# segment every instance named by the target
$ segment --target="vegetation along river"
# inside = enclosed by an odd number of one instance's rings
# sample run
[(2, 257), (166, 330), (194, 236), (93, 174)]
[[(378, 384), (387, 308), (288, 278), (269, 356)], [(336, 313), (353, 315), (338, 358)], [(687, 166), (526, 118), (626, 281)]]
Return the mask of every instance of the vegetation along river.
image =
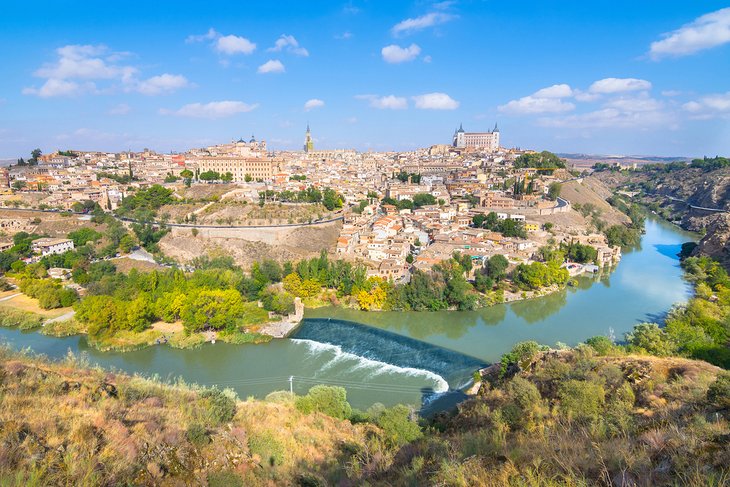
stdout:
[(179, 350), (161, 346), (125, 353), (99, 352), (88, 347), (83, 336), (60, 339), (6, 328), (0, 329), (0, 338), (17, 348), (27, 348), (54, 358), (64, 357), (70, 351), (87, 355), (90, 363), (133, 373), (169, 379), (181, 377), (187, 382), (234, 388), (243, 399), (249, 396), (262, 397), (275, 390), (288, 390), (291, 376), (294, 392), (304, 393), (314, 384), (340, 385), (348, 389), (348, 398), (354, 407), (365, 408), (376, 402), (392, 405), (400, 402), (419, 405), (446, 391), (464, 387), (477, 367), (497, 360), (518, 341), (533, 340), (550, 345), (560, 342), (573, 345), (591, 336), (613, 334), (618, 340), (639, 321), (660, 321), (673, 304), (687, 301), (692, 289), (683, 279), (677, 256), (682, 243), (694, 237), (667, 223), (648, 218), (640, 249), (627, 251), (614, 272), (597, 277), (581, 277), (577, 286), (540, 298), (468, 312), (363, 312), (338, 308), (307, 309), (304, 322), (291, 338), (253, 345), (207, 344), (195, 350)]

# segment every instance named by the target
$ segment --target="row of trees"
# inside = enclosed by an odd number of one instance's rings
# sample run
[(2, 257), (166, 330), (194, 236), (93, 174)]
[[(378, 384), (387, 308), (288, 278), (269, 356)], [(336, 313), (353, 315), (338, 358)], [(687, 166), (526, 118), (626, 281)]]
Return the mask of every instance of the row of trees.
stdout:
[(476, 215), (472, 218), (472, 225), (476, 228), (483, 228), (500, 233), (506, 237), (513, 237), (526, 238), (527, 234), (523, 223), (509, 218), (500, 220), (495, 212), (490, 212), (486, 215), (481, 213)]
[(416, 193), (411, 200), (407, 198), (397, 200), (393, 198), (386, 197), (381, 200), (381, 204), (387, 204), (395, 206), (399, 210), (410, 209), (414, 209), (438, 204), (442, 205), (446, 202), (442, 199), (437, 200), (434, 196), (428, 193)]
[(518, 169), (524, 168), (551, 169), (566, 168), (565, 161), (553, 153), (548, 151), (543, 151), (539, 153), (529, 153), (523, 154), (516, 158), (514, 162), (514, 167)]
[(284, 190), (286, 191), (276, 192), (272, 190), (267, 190), (259, 193), (260, 203), (262, 204), (268, 201), (277, 201), (295, 203), (321, 203), (327, 210), (331, 211), (338, 208), (341, 208), (344, 202), (344, 197), (333, 189), (328, 187), (322, 190), (311, 186), (304, 190), (296, 191)]

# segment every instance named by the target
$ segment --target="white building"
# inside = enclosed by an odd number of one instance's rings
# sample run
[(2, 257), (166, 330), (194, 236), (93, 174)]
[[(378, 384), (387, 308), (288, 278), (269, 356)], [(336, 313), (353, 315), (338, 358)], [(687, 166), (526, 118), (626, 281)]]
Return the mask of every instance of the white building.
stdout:
[(38, 252), (43, 256), (54, 254), (61, 254), (67, 251), (75, 249), (73, 241), (69, 239), (51, 238), (41, 238), (33, 241), (32, 244), (32, 249), (37, 252)]
[(488, 132), (474, 132), (476, 133), (465, 132), (462, 125), (455, 132), (453, 138), (452, 145), (457, 148), (470, 148), (488, 150), (486, 151), (494, 152), (498, 151), (500, 146), (500, 132), (496, 123), (493, 130)]

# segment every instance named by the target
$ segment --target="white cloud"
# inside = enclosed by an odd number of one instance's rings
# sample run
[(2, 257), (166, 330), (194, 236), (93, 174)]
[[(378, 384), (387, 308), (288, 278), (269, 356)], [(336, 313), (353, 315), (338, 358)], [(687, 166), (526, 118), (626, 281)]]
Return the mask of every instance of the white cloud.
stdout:
[(681, 107), (686, 111), (695, 114), (694, 118), (702, 118), (706, 119), (718, 116), (726, 116), (730, 115), (730, 91), (724, 93), (707, 95), (695, 100), (686, 103)]
[(301, 47), (296, 39), (292, 36), (283, 34), (275, 43), (274, 47), (267, 49), (267, 51), (272, 52), (279, 52), (285, 49), (289, 52), (303, 57), (309, 56), (309, 52), (305, 48)]
[(542, 89), (541, 89), (534, 93), (533, 97), (542, 98), (562, 98), (569, 97), (573, 95), (573, 91), (569, 85), (565, 84), (556, 84)]
[(136, 68), (129, 66), (122, 66), (113, 64), (114, 60), (118, 60), (119, 56), (109, 52), (107, 47), (102, 45), (68, 45), (55, 49), (58, 57), (57, 63), (46, 64), (34, 73), (36, 77), (52, 79), (99, 79), (130, 78), (137, 72)]
[(689, 55), (707, 49), (722, 45), (730, 42), (730, 6), (704, 15), (674, 31), (664, 34), (663, 39), (653, 42), (650, 46), (649, 54), (652, 59), (656, 60), (666, 57), (677, 57)]
[(369, 101), (369, 105), (374, 108), (381, 109), (393, 109), (395, 110), (406, 109), (408, 105), (407, 99), (403, 97), (398, 97), (394, 95), (383, 96), (373, 95), (357, 95), (355, 98)]
[(682, 91), (676, 90), (665, 90), (661, 92), (661, 95), (667, 97), (674, 97), (678, 96), (682, 94)]
[(214, 28), (210, 28), (206, 34), (198, 35), (189, 35), (186, 39), (186, 43), (192, 43), (201, 42), (207, 40), (213, 40), (219, 37), (220, 35)]
[(425, 57), (424, 55), (423, 62), (426, 63), (431, 63), (432, 61), (432, 57), (430, 55), (426, 55)]
[(538, 121), (539, 125), (549, 127), (586, 129), (597, 128), (629, 128), (636, 129), (665, 128), (672, 129), (676, 127), (676, 116), (672, 113), (661, 110), (626, 111), (613, 107), (607, 107), (601, 109), (585, 113), (559, 117), (545, 118)]
[(253, 53), (256, 48), (256, 44), (247, 39), (246, 38), (234, 35), (220, 36), (215, 43), (215, 49), (219, 52), (229, 55), (239, 54), (243, 54), (247, 55)]
[(459, 102), (453, 99), (446, 93), (435, 92), (426, 94), (414, 96), (411, 98), (414, 100), (416, 108), (421, 109), (446, 110), (453, 110), (459, 108)]
[(166, 93), (170, 93), (178, 89), (189, 86), (189, 82), (184, 76), (165, 73), (139, 82), (136, 87), (136, 91), (146, 95), (156, 95)]
[(393, 26), (391, 30), (392, 34), (396, 36), (402, 34), (407, 34), (430, 27), (448, 22), (456, 18), (456, 16), (449, 14), (438, 12), (432, 12), (419, 17), (406, 19)]
[(249, 112), (258, 107), (258, 104), (249, 104), (239, 101), (217, 101), (204, 104), (200, 103), (195, 103), (186, 105), (177, 110), (173, 111), (162, 109), (160, 113), (166, 115), (171, 115), (185, 117), (203, 118), (214, 119), (229, 117), (241, 113)]
[(498, 107), (499, 112), (518, 115), (528, 114), (555, 113), (566, 112), (575, 109), (575, 105), (569, 102), (565, 102), (558, 98), (542, 98), (532, 95), (508, 102)]
[(40, 88), (27, 87), (22, 90), (22, 94), (29, 95), (35, 95), (44, 98), (63, 96), (74, 96), (79, 95), (87, 91), (92, 91), (96, 89), (92, 82), (82, 85), (73, 81), (52, 78), (47, 80)]
[(608, 108), (615, 108), (627, 113), (644, 112), (648, 112), (661, 110), (664, 106), (663, 103), (653, 98), (646, 96), (641, 97), (634, 97), (624, 98), (624, 97), (608, 101), (604, 106)]
[(381, 53), (384, 61), (388, 63), (401, 63), (414, 60), (421, 52), (421, 48), (417, 44), (412, 44), (407, 47), (403, 47), (393, 44), (382, 48)]
[(596, 94), (610, 94), (641, 90), (647, 90), (651, 89), (652, 85), (649, 81), (633, 78), (605, 78), (595, 82), (590, 86), (589, 91)]
[(281, 73), (285, 72), (285, 66), (278, 60), (270, 60), (265, 63), (259, 66), (257, 70), (258, 74), (277, 73)]
[[(25, 94), (34, 95), (45, 98), (59, 96), (74, 96), (86, 93), (101, 94), (121, 90), (127, 92), (137, 91), (144, 94), (152, 95), (170, 92), (190, 85), (184, 76), (166, 73), (143, 80), (139, 80), (139, 70), (134, 66), (119, 63), (130, 54), (123, 52), (112, 52), (104, 45), (66, 45), (55, 50), (58, 58), (54, 63), (46, 63), (33, 74), (37, 77), (46, 79), (41, 87), (27, 87), (21, 91)], [(89, 80), (104, 81), (99, 88), (95, 82)]]
[(348, 40), (352, 38), (353, 36), (352, 32), (346, 31), (341, 34), (338, 34), (333, 37), (338, 40)]
[(131, 112), (131, 108), (129, 105), (125, 103), (121, 103), (111, 108), (108, 113), (111, 115), (125, 115)]
[(316, 99), (311, 99), (305, 102), (304, 106), (304, 110), (307, 111), (318, 108), (323, 107), (326, 103), (322, 100), (318, 99), (314, 98)]
[(570, 111), (574, 109), (575, 105), (569, 102), (565, 102), (561, 99), (573, 96), (576, 92), (567, 84), (555, 84), (537, 91), (531, 95), (514, 100), (498, 107), (499, 112), (518, 115), (546, 113), (558, 113)]
[(593, 93), (588, 92), (579, 90), (574, 90), (573, 94), (573, 98), (577, 101), (584, 102), (589, 102), (597, 100), (601, 98), (601, 94)]

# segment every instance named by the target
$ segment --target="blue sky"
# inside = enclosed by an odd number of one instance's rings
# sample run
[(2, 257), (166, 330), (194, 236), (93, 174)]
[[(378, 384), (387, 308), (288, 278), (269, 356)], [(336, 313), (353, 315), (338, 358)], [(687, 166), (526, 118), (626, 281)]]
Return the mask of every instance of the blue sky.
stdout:
[(699, 1), (458, 1), (242, 2), (172, 2), (6, 1), (0, 7), (0, 49), (3, 65), (0, 81), (0, 158), (21, 156), (40, 146), (44, 151), (69, 148), (110, 151), (148, 147), (164, 152), (228, 141), (239, 136), (265, 138), (274, 149), (301, 148), (306, 123), (310, 122), (317, 147), (386, 150), (406, 150), (449, 141), (455, 127), (462, 122), (468, 131), (488, 130), (498, 121), (503, 145), (556, 151), (611, 154), (706, 155), (730, 154), (730, 9), (727, 2)]

